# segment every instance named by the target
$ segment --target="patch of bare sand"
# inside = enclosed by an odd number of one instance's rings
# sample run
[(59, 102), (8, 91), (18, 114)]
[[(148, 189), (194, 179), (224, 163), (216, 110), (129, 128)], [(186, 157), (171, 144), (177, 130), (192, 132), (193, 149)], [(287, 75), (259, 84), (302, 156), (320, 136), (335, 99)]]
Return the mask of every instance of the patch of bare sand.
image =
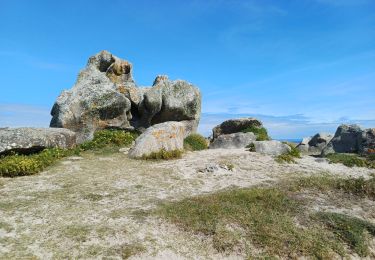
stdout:
[[(218, 149), (196, 152), (190, 152), (184, 155), (182, 159), (169, 161), (152, 161), (132, 160), (122, 153), (99, 155), (85, 153), (80, 160), (66, 159), (57, 165), (38, 175), (9, 179), (2, 179), (0, 185), (0, 258), (37, 258), (41, 259), (58, 258), (102, 258), (119, 259), (131, 256), (136, 259), (188, 259), (192, 258), (207, 259), (241, 259), (243, 255), (221, 255), (213, 249), (211, 241), (202, 236), (186, 233), (152, 215), (147, 214), (147, 210), (155, 208), (160, 202), (180, 199), (196, 195), (217, 191), (231, 186), (246, 187), (257, 185), (272, 185), (282, 178), (286, 178), (290, 176), (326, 173), (343, 176), (366, 177), (375, 171), (363, 168), (350, 168), (337, 164), (332, 164), (310, 157), (297, 158), (297, 164), (278, 164), (272, 157), (237, 149), (229, 150)], [(355, 209), (359, 215), (369, 217), (370, 213)], [(331, 206), (321, 202), (322, 208)]]

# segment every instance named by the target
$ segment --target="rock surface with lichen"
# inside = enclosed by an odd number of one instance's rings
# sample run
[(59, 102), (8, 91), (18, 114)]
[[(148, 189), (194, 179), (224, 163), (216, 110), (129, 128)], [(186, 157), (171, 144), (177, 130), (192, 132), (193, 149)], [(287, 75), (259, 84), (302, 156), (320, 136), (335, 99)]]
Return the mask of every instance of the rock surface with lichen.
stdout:
[(107, 128), (130, 129), (143, 131), (152, 125), (170, 121), (183, 121), (187, 132), (195, 131), (199, 122), (201, 106), (201, 96), (199, 90), (194, 85), (182, 80), (171, 81), (167, 76), (157, 76), (152, 87), (141, 88), (136, 85), (132, 75), (132, 64), (113, 55), (105, 50), (89, 58), (87, 65), (80, 73), (76, 82), (72, 89), (63, 91), (57, 99), (51, 111), (52, 118), (50, 126), (70, 129), (77, 133), (77, 142), (81, 143), (92, 138), (94, 131)]

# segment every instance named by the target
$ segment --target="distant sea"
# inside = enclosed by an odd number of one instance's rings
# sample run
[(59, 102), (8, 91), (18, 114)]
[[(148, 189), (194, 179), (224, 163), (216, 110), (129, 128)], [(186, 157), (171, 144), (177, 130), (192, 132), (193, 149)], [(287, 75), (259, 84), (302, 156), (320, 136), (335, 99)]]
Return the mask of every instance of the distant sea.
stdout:
[(276, 139), (276, 140), (284, 142), (282, 141), (286, 142), (285, 141), (294, 143), (298, 143), (297, 144), (301, 142), (303, 140), (301, 139)]

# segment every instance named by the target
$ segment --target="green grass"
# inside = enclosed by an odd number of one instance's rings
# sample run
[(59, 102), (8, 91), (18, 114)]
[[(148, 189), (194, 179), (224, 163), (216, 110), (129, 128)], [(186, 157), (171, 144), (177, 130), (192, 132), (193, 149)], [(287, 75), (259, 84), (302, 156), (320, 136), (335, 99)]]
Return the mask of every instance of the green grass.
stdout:
[(291, 149), (291, 151), (285, 154), (280, 154), (282, 155), (277, 156), (275, 160), (279, 163), (296, 163), (295, 158), (301, 158), (300, 152), (295, 146), (288, 143), (284, 143), (287, 144)]
[(244, 148), (247, 148), (249, 152), (256, 152), (256, 148), (254, 143), (251, 143)]
[(325, 212), (319, 212), (316, 216), (319, 220), (323, 222), (336, 236), (336, 237), (344, 242), (355, 252), (361, 257), (365, 257), (369, 255), (368, 240), (368, 235), (375, 237), (375, 225), (361, 219), (342, 214), (337, 213)]
[(196, 151), (208, 149), (208, 145), (207, 141), (202, 135), (198, 134), (194, 133), (196, 134), (191, 134), (184, 139), (184, 148), (185, 150)]
[(270, 140), (270, 138), (267, 131), (264, 127), (256, 127), (252, 126), (243, 130), (242, 132), (247, 133), (247, 132), (251, 132), (255, 134), (256, 136), (256, 140), (259, 141), (263, 141)]
[(147, 160), (164, 160), (177, 159), (182, 157), (183, 151), (179, 150), (166, 151), (165, 149), (161, 149), (161, 150), (157, 152), (153, 152), (147, 155), (143, 155), (142, 159)]
[(331, 154), (327, 155), (327, 159), (328, 159), (330, 163), (341, 163), (345, 165), (345, 166), (352, 167), (356, 166), (359, 167), (375, 168), (375, 162), (370, 159), (364, 158), (365, 157), (362, 158), (357, 155), (351, 154), (337, 153), (333, 153), (335, 154)]
[(16, 177), (36, 174), (42, 171), (49, 166), (52, 165), (62, 158), (74, 155), (79, 155), (81, 151), (102, 149), (101, 150), (113, 147), (130, 146), (137, 136), (137, 134), (123, 131), (121, 130), (100, 130), (95, 133), (93, 140), (84, 143), (72, 149), (49, 148), (35, 154), (27, 155), (20, 155), (16, 154), (0, 157), (0, 177)]
[(328, 191), (335, 190), (340, 191), (354, 195), (362, 197), (367, 197), (371, 199), (375, 199), (375, 177), (374, 175), (368, 179), (360, 178), (340, 178), (334, 177), (327, 175), (318, 175), (320, 176), (315, 176), (301, 177), (294, 181), (286, 184), (289, 188), (289, 190), (295, 191), (299, 191), (308, 188), (316, 189), (322, 191)]
[(236, 189), (218, 192), (212, 194), (185, 199), (181, 201), (165, 204), (161, 206), (157, 213), (186, 231), (191, 231), (211, 237), (216, 250), (220, 252), (230, 252), (249, 243), (259, 248), (268, 255), (286, 257), (311, 256), (318, 259), (331, 258), (333, 253), (343, 255), (343, 246), (329, 231), (316, 224), (303, 228), (295, 223), (295, 218), (304, 211), (301, 202), (291, 197), (285, 192), (278, 189), (266, 188), (250, 188), (246, 189)]

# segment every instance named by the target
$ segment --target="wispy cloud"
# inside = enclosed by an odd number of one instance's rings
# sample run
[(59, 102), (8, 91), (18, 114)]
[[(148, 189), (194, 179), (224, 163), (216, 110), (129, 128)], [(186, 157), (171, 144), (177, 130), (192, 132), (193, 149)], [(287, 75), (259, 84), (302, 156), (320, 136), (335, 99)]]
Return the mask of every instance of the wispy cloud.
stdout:
[(0, 104), (0, 127), (48, 127), (51, 118), (50, 113), (50, 108), (32, 105), (16, 104)]

